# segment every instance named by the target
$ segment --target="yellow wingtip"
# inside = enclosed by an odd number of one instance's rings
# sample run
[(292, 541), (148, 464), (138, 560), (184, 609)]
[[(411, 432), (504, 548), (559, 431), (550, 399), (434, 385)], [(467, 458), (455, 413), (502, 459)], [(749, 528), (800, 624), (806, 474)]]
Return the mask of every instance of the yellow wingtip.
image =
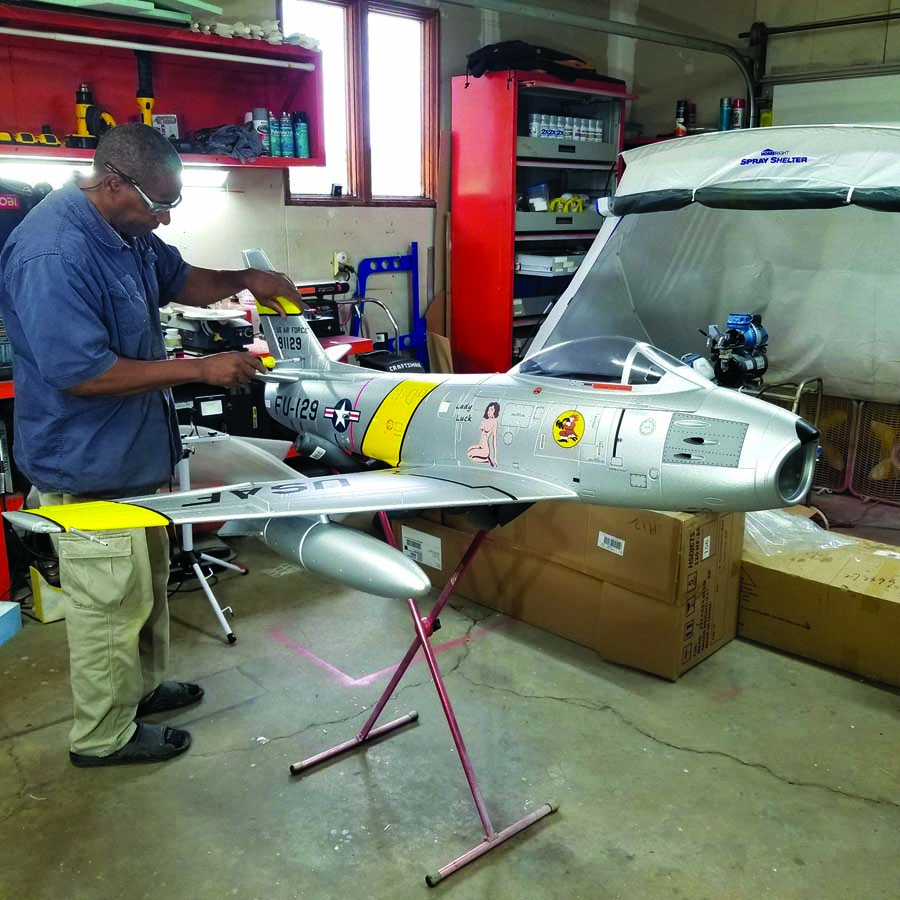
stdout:
[(99, 531), (164, 526), (169, 524), (169, 519), (160, 513), (134, 504), (111, 501), (91, 501), (83, 503), (78, 503), (41, 507), (35, 510), (35, 513), (60, 525), (68, 531), (73, 528), (83, 531)]

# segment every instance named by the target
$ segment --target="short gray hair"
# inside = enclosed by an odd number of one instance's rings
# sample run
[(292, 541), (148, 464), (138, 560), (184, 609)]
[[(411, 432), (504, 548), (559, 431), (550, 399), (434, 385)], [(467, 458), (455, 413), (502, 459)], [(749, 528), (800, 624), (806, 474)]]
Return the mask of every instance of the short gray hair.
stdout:
[(152, 181), (164, 176), (181, 173), (182, 162), (175, 148), (161, 132), (141, 123), (129, 123), (114, 127), (101, 136), (94, 158), (94, 170), (99, 175), (105, 174), (105, 165), (108, 161), (138, 182)]

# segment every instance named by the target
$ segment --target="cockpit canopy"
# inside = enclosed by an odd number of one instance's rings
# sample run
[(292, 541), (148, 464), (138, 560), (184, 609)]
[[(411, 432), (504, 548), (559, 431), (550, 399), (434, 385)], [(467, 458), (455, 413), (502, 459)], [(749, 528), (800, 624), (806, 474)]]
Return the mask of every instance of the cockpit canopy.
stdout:
[(677, 368), (684, 372), (686, 366), (675, 358), (646, 343), (622, 336), (599, 336), (568, 341), (549, 347), (524, 360), (513, 370), (525, 375), (539, 376), (585, 382), (638, 386), (657, 384), (667, 372)]

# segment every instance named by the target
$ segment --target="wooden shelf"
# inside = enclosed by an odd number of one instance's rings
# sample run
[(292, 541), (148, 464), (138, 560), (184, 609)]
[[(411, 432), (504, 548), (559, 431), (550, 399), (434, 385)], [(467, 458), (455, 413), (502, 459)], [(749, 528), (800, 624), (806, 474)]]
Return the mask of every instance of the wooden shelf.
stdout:
[(271, 44), (262, 40), (231, 38), (191, 31), (188, 26), (166, 25), (148, 22), (136, 17), (110, 16), (86, 11), (75, 13), (0, 3), (0, 26), (12, 29), (41, 31), (47, 39), (57, 40), (53, 33), (99, 39), (124, 40), (201, 52), (205, 51), (292, 62), (306, 62), (320, 66), (320, 56), (318, 52), (292, 44)]
[[(48, 162), (91, 163), (95, 150), (61, 147), (53, 147), (19, 144), (0, 143), (0, 159), (21, 161)], [(284, 168), (321, 165), (321, 160), (310, 158), (282, 157), (259, 157), (252, 163), (244, 163), (232, 157), (219, 155), (180, 153), (179, 155), (184, 164), (196, 166), (237, 167)]]
[[(230, 157), (183, 154), (186, 164), (227, 166), (250, 165), (266, 168), (324, 165), (323, 100), (321, 53), (300, 46), (195, 33), (187, 27), (174, 27), (126, 18), (67, 13), (0, 3), (0, 83), (3, 93), (1, 131), (39, 133), (46, 124), (62, 143), (76, 130), (75, 93), (82, 82), (88, 84), (95, 105), (107, 111), (119, 123), (138, 121), (136, 49), (148, 49), (152, 72), (155, 114), (177, 114), (181, 140), (201, 129), (243, 124), (245, 112), (261, 106), (275, 113), (305, 111), (309, 123), (310, 159), (264, 157), (246, 165)], [(88, 162), (94, 151), (29, 145), (0, 144), (0, 158)]]

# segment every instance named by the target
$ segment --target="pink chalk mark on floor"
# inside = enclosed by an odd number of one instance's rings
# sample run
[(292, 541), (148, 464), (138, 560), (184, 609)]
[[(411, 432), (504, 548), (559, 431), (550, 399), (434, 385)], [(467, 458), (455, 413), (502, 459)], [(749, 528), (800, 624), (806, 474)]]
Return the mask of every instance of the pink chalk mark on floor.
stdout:
[[(386, 667), (358, 678), (354, 678), (320, 657), (308, 648), (295, 641), (274, 626), (270, 631), (270, 636), (274, 641), (291, 650), (328, 674), (336, 681), (346, 687), (368, 686), (380, 680), (389, 678), (396, 670), (399, 664)], [(468, 634), (441, 644), (433, 648), (434, 653), (438, 654), (471, 641), (477, 637), (494, 631), (511, 624), (513, 620), (507, 617), (500, 617), (489, 625), (474, 630)], [(421, 649), (414, 658), (413, 663), (422, 660)]]

